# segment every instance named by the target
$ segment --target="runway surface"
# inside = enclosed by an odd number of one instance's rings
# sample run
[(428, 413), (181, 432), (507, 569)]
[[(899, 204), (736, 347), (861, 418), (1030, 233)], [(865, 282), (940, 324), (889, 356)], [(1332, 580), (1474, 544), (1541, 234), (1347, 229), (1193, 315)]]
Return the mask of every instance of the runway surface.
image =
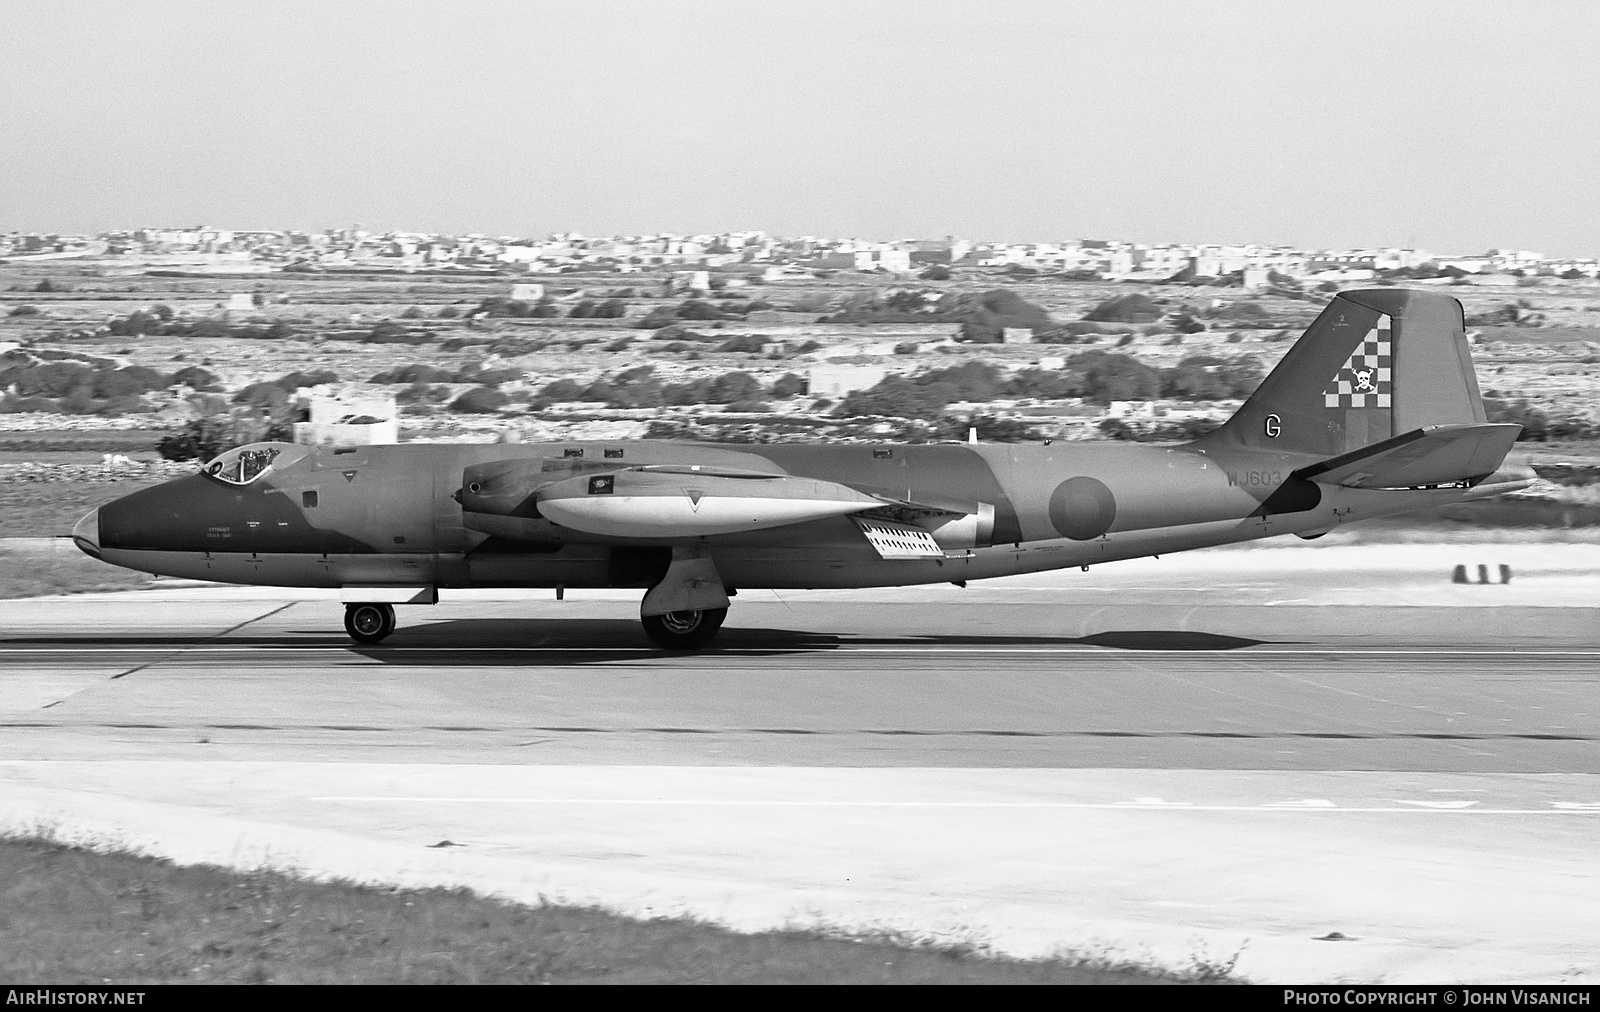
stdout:
[[(1263, 980), (1592, 980), (1600, 975), (1600, 883), (1593, 842), (1600, 837), (1600, 565), (1591, 546), (1521, 546), (1216, 552), (959, 588), (740, 595), (716, 651), (683, 657), (655, 652), (638, 629), (632, 593), (461, 594), (433, 608), (401, 608), (401, 630), (378, 648), (355, 648), (343, 637), (335, 594), (203, 587), (0, 603), (0, 821), (129, 842), (182, 860), (280, 864), (389, 882), (462, 884), (523, 899), (553, 896), (644, 912), (690, 912), (749, 928), (816, 922), (985, 941), (1023, 955), (1070, 947), (1181, 966), (1238, 957), (1238, 972)], [(1516, 566), (1507, 585), (1451, 585), (1452, 565), (1479, 561)], [(1361, 941), (1317, 941), (1332, 930)]]

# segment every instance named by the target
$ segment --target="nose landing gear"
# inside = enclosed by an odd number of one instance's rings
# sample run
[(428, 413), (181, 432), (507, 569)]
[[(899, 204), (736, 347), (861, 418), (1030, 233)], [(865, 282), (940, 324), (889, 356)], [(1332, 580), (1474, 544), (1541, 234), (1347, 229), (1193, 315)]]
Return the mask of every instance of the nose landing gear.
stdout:
[(346, 606), (344, 625), (351, 638), (362, 644), (376, 644), (392, 633), (396, 625), (395, 611), (392, 605), (385, 603), (353, 603)]

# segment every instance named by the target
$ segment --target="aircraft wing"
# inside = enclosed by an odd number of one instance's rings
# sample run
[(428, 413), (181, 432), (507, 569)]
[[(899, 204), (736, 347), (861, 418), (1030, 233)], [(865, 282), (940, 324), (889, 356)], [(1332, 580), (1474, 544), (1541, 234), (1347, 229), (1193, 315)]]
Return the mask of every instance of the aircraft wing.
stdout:
[(849, 487), (879, 500), (883, 507), (890, 512), (926, 514), (973, 515), (983, 512), (985, 504), (975, 501), (925, 492), (915, 492), (910, 489), (896, 489), (859, 483), (849, 483)]
[(1419, 428), (1297, 470), (1293, 476), (1322, 483), (1367, 489), (1397, 489), (1474, 482), (1495, 473), (1522, 429), (1517, 424), (1448, 424)]
[(520, 540), (555, 541), (561, 527), (607, 538), (680, 539), (760, 530), (852, 514), (867, 541), (886, 558), (941, 557), (946, 548), (963, 549), (986, 543), (994, 525), (994, 506), (941, 495), (717, 465), (658, 464), (603, 468), (555, 477), (525, 461), (495, 461), (467, 468), (459, 495), (467, 528)]

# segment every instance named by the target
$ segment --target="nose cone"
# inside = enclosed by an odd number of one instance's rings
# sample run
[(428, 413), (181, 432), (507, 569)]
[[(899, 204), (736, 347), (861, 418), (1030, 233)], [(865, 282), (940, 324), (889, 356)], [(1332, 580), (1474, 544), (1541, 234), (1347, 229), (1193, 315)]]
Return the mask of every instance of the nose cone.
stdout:
[(100, 524), (99, 509), (88, 512), (73, 528), (72, 535), (76, 544), (83, 552), (97, 559), (101, 558), (100, 547)]

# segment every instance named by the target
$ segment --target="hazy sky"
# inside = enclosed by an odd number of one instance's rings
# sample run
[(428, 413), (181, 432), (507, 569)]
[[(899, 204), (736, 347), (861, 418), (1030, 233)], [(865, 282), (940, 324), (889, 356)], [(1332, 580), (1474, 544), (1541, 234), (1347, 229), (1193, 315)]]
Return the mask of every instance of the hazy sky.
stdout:
[(543, 2), (2, 0), (0, 25), (0, 229), (82, 231), (156, 224), (307, 228), (343, 225), (495, 234), (687, 232), (753, 228), (784, 234), (1044, 240), (1094, 236), (1148, 241), (1248, 241), (1318, 246), (1417, 245), (1438, 253), (1513, 247), (1560, 255), (1600, 255), (1600, 3), (1058, 2)]

